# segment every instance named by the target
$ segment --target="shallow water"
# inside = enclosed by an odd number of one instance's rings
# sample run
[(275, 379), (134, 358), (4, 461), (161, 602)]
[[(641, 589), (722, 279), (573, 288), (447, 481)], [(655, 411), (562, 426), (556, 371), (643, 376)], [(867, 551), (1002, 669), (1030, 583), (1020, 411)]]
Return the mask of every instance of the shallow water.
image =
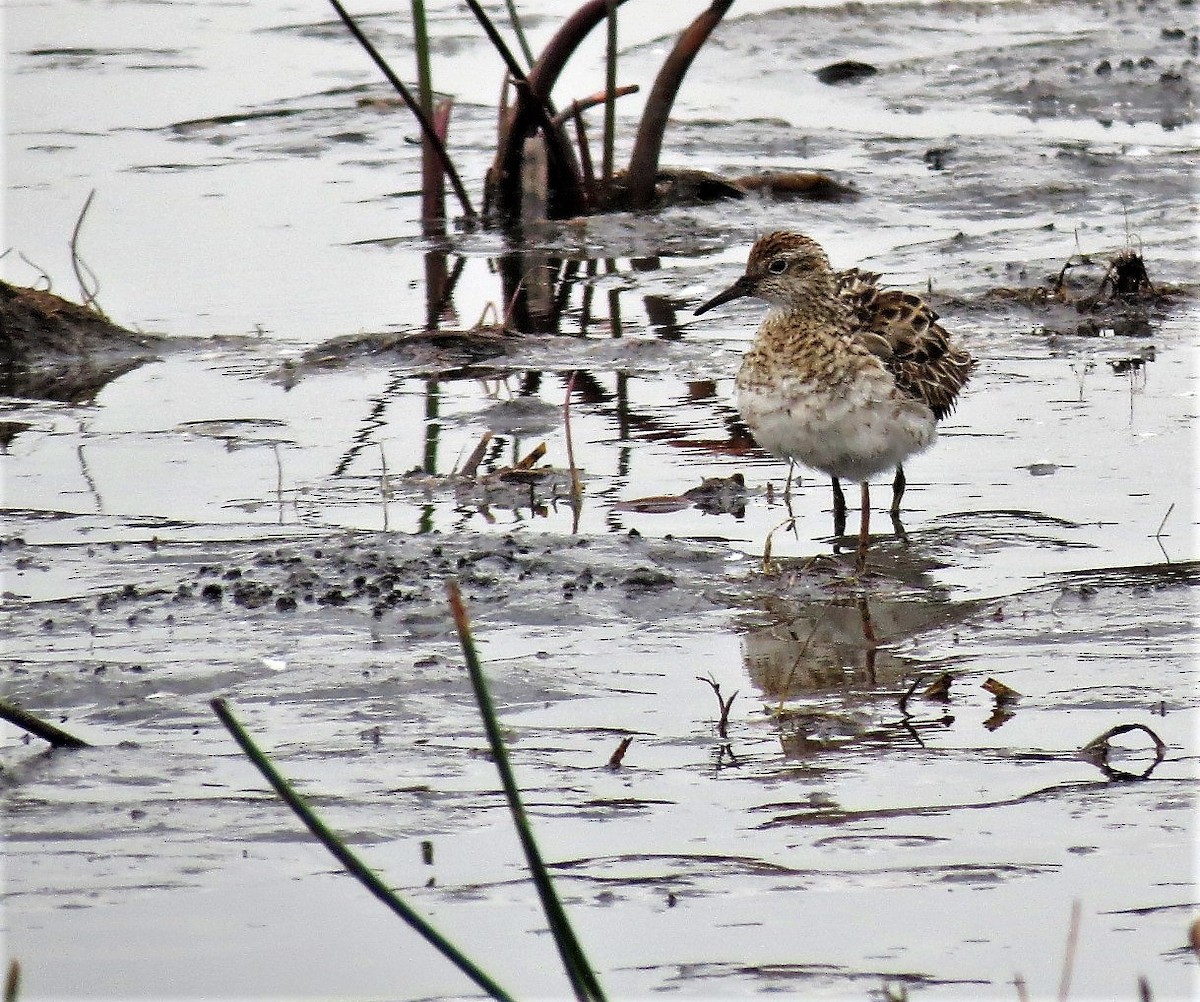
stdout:
[[(282, 767), (395, 887), (520, 997), (559, 997), (566, 991), (508, 824), (444, 606), (442, 580), (461, 578), (534, 823), (582, 939), (612, 997), (793, 995), (861, 999), (903, 983), (914, 998), (1015, 998), (1018, 974), (1037, 998), (1057, 991), (1073, 900), (1082, 905), (1072, 998), (1133, 997), (1141, 975), (1161, 1000), (1195, 991), (1186, 927), (1195, 915), (1195, 337), (1194, 106), (1163, 73), (1189, 74), (1190, 8), (1157, 3), (1152, 31), (1135, 12), (1044, 4), (892, 4), (800, 11), (766, 2), (740, 5), (699, 59), (677, 104), (664, 159), (733, 174), (760, 167), (827, 170), (861, 190), (852, 204), (749, 202), (549, 225), (517, 249), (525, 276), (579, 262), (558, 284), (557, 335), (528, 337), (481, 361), (448, 344), (316, 363), (302, 353), (335, 336), (423, 329), (434, 245), (420, 237), (411, 121), (356, 101), (386, 94), (366, 59), (317, 6), (33, 3), (7, 8), (9, 129), (4, 278), (32, 284), (42, 268), (71, 295), (70, 233), (88, 190), (98, 189), (79, 242), (114, 319), (173, 338), (160, 358), (112, 380), (88, 403), (4, 398), (0, 418), (27, 424), (4, 453), (5, 696), (76, 731), (96, 748), (49, 754), (5, 724), (6, 934), (26, 973), (22, 998), (460, 997), (467, 983), (344, 876), (271, 797), (207, 708), (224, 694)], [(781, 224), (806, 229), (844, 266), (859, 262), (924, 291), (981, 362), (937, 446), (908, 465), (904, 543), (892, 535), (878, 484), (871, 579), (857, 590), (830, 554), (830, 486), (805, 472), (787, 507), (782, 465), (749, 449), (738, 427), (731, 382), (760, 310), (749, 302), (694, 320), (690, 308), (737, 275), (754, 235)], [(1156, 283), (1183, 286), (1134, 334), (1079, 335), (1074, 313), (1031, 310), (989, 292), (1051, 277), (1080, 249), (1099, 263), (1071, 274), (1084, 290), (1128, 239), (1138, 240)], [(451, 135), (474, 197), (487, 162), (498, 73), (463, 10), (433, 3), (436, 80), (461, 82)], [(504, 294), (501, 234), (454, 233), (444, 266), (464, 265), (444, 327), (468, 328)], [(1075, 754), (1093, 737), (1122, 722), (1150, 726), (1169, 748), (1148, 780), (1122, 783)], [(679, 15), (627, 7), (624, 72), (647, 88)], [(884, 71), (856, 86), (825, 88), (810, 71), (841, 58), (871, 61)], [(544, 441), (552, 474), (515, 486), (498, 475)], [(391, 54), (407, 52), (407, 17), (382, 13), (363, 21)], [(597, 90), (601, 64), (594, 46), (563, 81), (560, 99)], [(585, 497), (575, 525), (562, 409), (571, 371), (570, 426)], [(1146, 740), (1132, 735), (1113, 766), (1134, 775), (1152, 763)], [(684, 492), (736, 472), (746, 481), (699, 505)], [(724, 739), (706, 675), (736, 697)], [(946, 699), (904, 693), (944, 671), (954, 677)], [(489, 431), (479, 480), (453, 476)], [(981, 685), (992, 677), (1023, 694), (1002, 706)], [(542, 3), (530, 32), (545, 39), (558, 7)], [(620, 770), (603, 768), (623, 735), (635, 737)], [(780, 574), (761, 574), (762, 541), (771, 536)]]

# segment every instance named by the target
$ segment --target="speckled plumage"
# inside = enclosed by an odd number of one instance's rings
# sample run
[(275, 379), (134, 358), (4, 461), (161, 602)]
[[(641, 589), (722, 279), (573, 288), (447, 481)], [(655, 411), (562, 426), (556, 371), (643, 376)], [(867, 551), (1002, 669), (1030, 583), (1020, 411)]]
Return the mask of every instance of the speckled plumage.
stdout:
[(864, 559), (868, 513), (866, 481), (882, 471), (898, 468), (893, 513), (897, 513), (904, 482), (901, 466), (904, 459), (929, 447), (936, 440), (936, 423), (951, 412), (975, 361), (938, 323), (937, 315), (919, 296), (899, 290), (880, 289), (877, 274), (854, 269), (834, 272), (823, 249), (808, 236), (777, 231), (759, 239), (752, 247), (744, 276), (696, 310), (698, 314), (736, 298), (749, 295), (767, 301), (771, 307), (737, 375), (738, 406), (762, 449), (830, 474), (840, 501), (838, 478), (851, 478), (863, 484), (863, 527), (860, 539), (860, 563)]

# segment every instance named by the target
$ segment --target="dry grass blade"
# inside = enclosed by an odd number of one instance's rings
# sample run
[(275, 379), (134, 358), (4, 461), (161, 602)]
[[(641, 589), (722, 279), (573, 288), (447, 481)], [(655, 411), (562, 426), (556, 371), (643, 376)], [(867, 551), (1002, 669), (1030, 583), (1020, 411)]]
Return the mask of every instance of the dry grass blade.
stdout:
[(542, 442), (514, 465), (513, 470), (530, 470), (534, 464), (540, 460), (545, 456), (547, 450), (546, 443)]
[(1078, 944), (1079, 931), (1081, 920), (1081, 905), (1078, 899), (1072, 902), (1071, 917), (1064, 954), (1063, 965), (1058, 992), (1058, 1002), (1065, 1002), (1069, 994)]
[(577, 531), (582, 505), (582, 488), (575, 459), (570, 416), (570, 403), (576, 375), (574, 370), (568, 379), (563, 407), (565, 438), (571, 481), (571, 501), (573, 513), (573, 532)]

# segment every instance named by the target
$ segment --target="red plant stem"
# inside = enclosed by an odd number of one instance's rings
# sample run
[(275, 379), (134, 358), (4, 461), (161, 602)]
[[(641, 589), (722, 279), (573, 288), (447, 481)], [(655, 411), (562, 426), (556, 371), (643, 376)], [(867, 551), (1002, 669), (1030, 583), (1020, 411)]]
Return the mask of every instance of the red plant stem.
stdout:
[(649, 207), (653, 201), (663, 139), (671, 109), (684, 77), (698, 51), (732, 5), (733, 0), (715, 0), (681, 35), (663, 65), (649, 94), (632, 153), (628, 173), (630, 201), (634, 209)]

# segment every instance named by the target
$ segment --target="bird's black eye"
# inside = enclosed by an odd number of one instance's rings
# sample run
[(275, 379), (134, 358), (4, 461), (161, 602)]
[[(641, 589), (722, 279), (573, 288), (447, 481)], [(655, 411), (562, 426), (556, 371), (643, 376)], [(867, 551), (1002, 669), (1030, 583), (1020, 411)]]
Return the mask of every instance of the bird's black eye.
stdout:
[(777, 258), (772, 260), (768, 263), (767, 270), (772, 274), (778, 275), (782, 274), (786, 271), (788, 264), (785, 258)]

